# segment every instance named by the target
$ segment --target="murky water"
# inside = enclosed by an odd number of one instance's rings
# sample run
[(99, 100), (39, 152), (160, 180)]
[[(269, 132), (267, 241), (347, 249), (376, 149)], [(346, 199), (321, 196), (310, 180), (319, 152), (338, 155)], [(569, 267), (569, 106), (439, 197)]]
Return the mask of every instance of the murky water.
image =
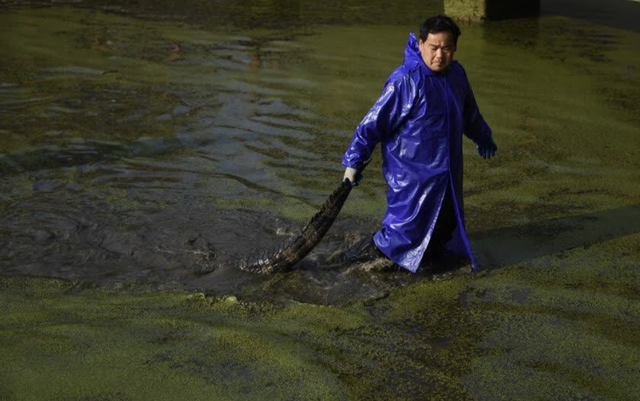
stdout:
[[(385, 295), (392, 287), (428, 277), (331, 266), (325, 260), (375, 228), (384, 208), (384, 187), (376, 159), (325, 240), (294, 272), (276, 277), (258, 277), (222, 267), (203, 278), (193, 272), (213, 263), (219, 264), (276, 246), (303, 226), (341, 179), (341, 157), (355, 126), (376, 98), (388, 73), (401, 62), (406, 35), (426, 16), (443, 10), (440, 2), (411, 1), (391, 6), (384, 2), (354, 1), (317, 4), (311, 1), (193, 2), (36, 2), (3, 2), (0, 11), (0, 269), (3, 274), (25, 274), (111, 284), (137, 280), (165, 288), (200, 288), (215, 293), (240, 293), (258, 297), (283, 296), (312, 302), (333, 303)], [(474, 248), (485, 269), (531, 260), (589, 243), (638, 232), (640, 195), (640, 35), (591, 21), (548, 13), (539, 18), (464, 26), (457, 57), (466, 67), (485, 118), (491, 123), (500, 149), (497, 158), (486, 163), (475, 155), (472, 143), (466, 143), (466, 209)]]
[[(401, 62), (406, 36), (427, 15), (442, 11), (442, 2), (269, 0), (233, 1), (0, 1), (0, 383), (0, 399), (262, 399), (636, 400), (640, 357), (640, 94), (640, 2), (602, 0), (543, 0), (541, 17), (463, 26), (457, 57), (465, 66), (484, 115), (494, 130), (499, 149), (496, 159), (480, 160), (470, 142), (465, 143), (465, 201), (468, 229), (481, 271), (476, 276), (375, 271), (374, 266), (338, 266), (327, 260), (376, 227), (384, 209), (384, 187), (376, 158), (325, 239), (294, 271), (262, 278), (227, 267), (224, 263), (277, 245), (304, 225), (341, 179), (340, 159), (354, 128), (376, 98), (388, 73)], [(203, 277), (194, 272), (213, 264), (223, 266)], [(149, 288), (203, 289), (199, 291), (137, 291)], [(73, 281), (42, 280), (21, 275), (65, 278)], [(118, 290), (115, 295), (91, 283)], [(343, 304), (327, 308), (310, 304)]]

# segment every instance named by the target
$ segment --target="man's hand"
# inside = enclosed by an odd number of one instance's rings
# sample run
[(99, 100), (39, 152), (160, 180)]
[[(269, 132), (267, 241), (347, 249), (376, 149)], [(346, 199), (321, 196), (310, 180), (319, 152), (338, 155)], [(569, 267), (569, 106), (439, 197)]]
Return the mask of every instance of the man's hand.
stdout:
[(356, 186), (359, 185), (359, 182), (362, 177), (360, 173), (355, 169), (351, 167), (347, 167), (345, 171), (343, 181), (345, 181), (348, 179), (352, 186)]
[(494, 156), (497, 150), (497, 146), (493, 140), (489, 138), (489, 141), (483, 143), (479, 143), (477, 146), (478, 151), (479, 155), (485, 159), (489, 159)]

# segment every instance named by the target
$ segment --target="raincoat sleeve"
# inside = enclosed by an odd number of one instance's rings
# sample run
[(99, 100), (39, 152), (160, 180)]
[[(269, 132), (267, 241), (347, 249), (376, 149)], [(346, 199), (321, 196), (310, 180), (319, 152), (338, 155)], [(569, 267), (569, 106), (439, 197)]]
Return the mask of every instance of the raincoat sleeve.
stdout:
[(467, 78), (466, 73), (463, 69), (464, 74), (468, 90), (465, 100), (463, 115), (464, 123), (464, 134), (477, 144), (485, 143), (492, 139), (492, 133), (491, 129), (485, 121), (481, 114), (469, 82)]
[(342, 164), (347, 167), (360, 168), (365, 161), (369, 160), (375, 147), (379, 142), (392, 135), (403, 123), (412, 107), (416, 94), (416, 88), (409, 76), (403, 75), (395, 80), (392, 73), (379, 98), (357, 127), (348, 148), (343, 157)]

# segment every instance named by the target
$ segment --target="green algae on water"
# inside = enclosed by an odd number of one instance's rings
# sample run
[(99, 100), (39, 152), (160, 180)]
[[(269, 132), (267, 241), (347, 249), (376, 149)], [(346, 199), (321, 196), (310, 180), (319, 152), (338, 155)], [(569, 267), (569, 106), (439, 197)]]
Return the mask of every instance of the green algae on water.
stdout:
[[(51, 261), (55, 249), (76, 249), (32, 230), (46, 206), (63, 204), (78, 221), (63, 218), (71, 233), (113, 220), (118, 230), (140, 225), (144, 230), (124, 234), (125, 253), (111, 252), (107, 263), (134, 269), (144, 260), (128, 258), (130, 239), (138, 251), (150, 244), (133, 242), (164, 230), (180, 246), (189, 229), (206, 230), (224, 212), (257, 213), (306, 222), (340, 179), (340, 158), (356, 124), (375, 100), (388, 73), (399, 64), (409, 28), (403, 25), (325, 24), (279, 30), (267, 25), (238, 32), (99, 11), (55, 7), (3, 12), (1, 93), (9, 112), (3, 120), (0, 164), (2, 183), (0, 242), (9, 245), (24, 239), (27, 248), (0, 252), (0, 263), (14, 263), (0, 281), (0, 399), (159, 399), (444, 400), (635, 399), (638, 395), (640, 279), (638, 156), (639, 35), (569, 18), (552, 17), (464, 26), (456, 56), (465, 65), (484, 115), (493, 128), (500, 151), (494, 160), (480, 160), (471, 142), (464, 143), (467, 225), (482, 272), (437, 280), (411, 280), (365, 301), (349, 298), (356, 290), (324, 301), (335, 306), (311, 304), (308, 293), (325, 289), (311, 270), (307, 283), (296, 276), (266, 278), (262, 285), (225, 292), (154, 290), (135, 280), (104, 287), (76, 282), (20, 276), (37, 268), (61, 275)], [(360, 187), (351, 195), (341, 217), (378, 219), (384, 207), (384, 185), (375, 160)], [(89, 238), (100, 246), (77, 250), (89, 256), (105, 245), (103, 236)], [(371, 282), (386, 279), (384, 274), (361, 272)], [(354, 270), (332, 272), (337, 280)]]

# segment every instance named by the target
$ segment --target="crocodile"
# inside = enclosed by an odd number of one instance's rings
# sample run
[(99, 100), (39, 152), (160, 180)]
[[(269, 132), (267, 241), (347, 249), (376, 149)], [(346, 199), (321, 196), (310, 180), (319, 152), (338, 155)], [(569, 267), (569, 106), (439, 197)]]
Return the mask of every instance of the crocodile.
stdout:
[(346, 178), (333, 192), (324, 203), (320, 209), (304, 227), (298, 235), (285, 242), (274, 251), (266, 256), (253, 259), (244, 259), (239, 262), (237, 266), (241, 270), (253, 273), (264, 274), (268, 274), (290, 269), (307, 255), (321, 240), (334, 222), (348, 197), (354, 185)]
[[(358, 185), (362, 177), (362, 172), (371, 160), (364, 163), (357, 173), (353, 184), (347, 177), (342, 181), (326, 200), (320, 209), (304, 227), (299, 234), (286, 241), (273, 251), (265, 254), (265, 256), (251, 259), (241, 259), (235, 264), (238, 269), (251, 273), (262, 274), (269, 274), (289, 270), (311, 252), (322, 239), (337, 217), (353, 188)], [(200, 270), (198, 274), (208, 274), (217, 268), (213, 266)]]
[(344, 179), (326, 200), (320, 209), (304, 227), (300, 234), (285, 242), (273, 252), (269, 253), (266, 257), (256, 258), (252, 260), (242, 259), (237, 266), (241, 270), (253, 273), (264, 274), (273, 273), (290, 269), (307, 255), (320, 242), (339, 214), (353, 187), (358, 186), (362, 178), (362, 173), (372, 160), (371, 158), (358, 167), (353, 183), (346, 176)]

